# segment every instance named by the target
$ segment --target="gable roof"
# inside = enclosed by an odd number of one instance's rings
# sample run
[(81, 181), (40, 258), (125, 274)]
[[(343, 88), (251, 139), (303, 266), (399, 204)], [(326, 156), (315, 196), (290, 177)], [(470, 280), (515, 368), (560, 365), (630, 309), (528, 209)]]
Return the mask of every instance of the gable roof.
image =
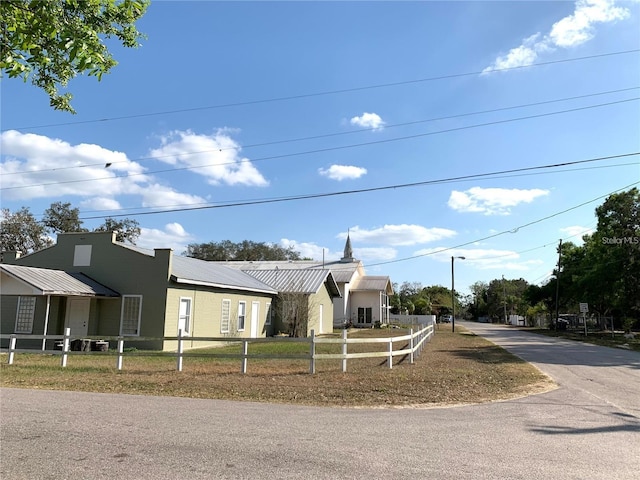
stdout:
[(326, 284), (330, 295), (333, 297), (341, 297), (340, 292), (331, 272), (324, 269), (262, 269), (244, 270), (245, 273), (271, 286), (280, 292), (293, 293), (313, 294), (319, 291), (323, 284)]
[[(120, 297), (118, 293), (81, 273), (71, 273), (60, 270), (48, 269), (18, 265), (0, 264), (0, 271), (16, 282), (13, 286), (7, 284), (3, 285), (3, 293), (10, 294), (68, 296), (81, 296)], [(20, 293), (21, 287), (25, 292)], [(17, 289), (15, 294), (13, 288)]]
[(193, 258), (174, 255), (172, 261), (172, 266), (171, 279), (179, 283), (186, 283), (225, 288), (232, 288), (262, 293), (277, 294), (277, 290), (270, 285), (242, 271), (230, 268), (213, 262), (209, 262)]
[(389, 276), (364, 276), (358, 278), (351, 287), (351, 291), (383, 291), (391, 293), (393, 292)]
[(302, 260), (298, 261), (230, 261), (210, 262), (220, 264), (247, 272), (250, 270), (273, 270), (277, 268), (283, 270), (299, 269), (302, 270), (330, 270), (334, 280), (337, 283), (346, 283), (352, 281), (354, 275), (359, 268), (363, 268), (361, 262), (351, 262), (347, 263), (338, 261), (325, 262), (321, 262), (310, 260)]

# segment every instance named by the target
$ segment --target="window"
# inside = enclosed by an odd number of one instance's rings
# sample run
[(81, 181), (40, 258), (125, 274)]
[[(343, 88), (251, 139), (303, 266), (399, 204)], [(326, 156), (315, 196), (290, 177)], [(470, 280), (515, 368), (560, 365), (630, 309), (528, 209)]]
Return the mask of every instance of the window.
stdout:
[(121, 318), (120, 335), (127, 336), (139, 336), (141, 313), (142, 295), (122, 295), (122, 301)]
[(271, 325), (272, 321), (272, 314), (271, 303), (266, 303), (266, 316), (265, 325)]
[(359, 307), (358, 310), (358, 323), (372, 323), (372, 308), (370, 307)]
[(246, 302), (242, 301), (238, 303), (238, 320), (237, 318), (238, 331), (244, 331), (245, 329), (246, 307)]
[(223, 299), (222, 303), (221, 324), (221, 333), (229, 333), (230, 327), (230, 309), (231, 301), (227, 299)]
[(181, 330), (183, 335), (189, 335), (191, 327), (191, 307), (192, 299), (187, 297), (181, 297), (180, 300), (179, 311), (178, 326), (178, 330)]
[(92, 245), (76, 245), (74, 250), (74, 254), (73, 265), (76, 266), (91, 266), (91, 261)]
[(31, 334), (33, 330), (33, 325), (36, 301), (36, 297), (20, 296), (18, 299), (18, 304), (15, 328), (15, 333)]

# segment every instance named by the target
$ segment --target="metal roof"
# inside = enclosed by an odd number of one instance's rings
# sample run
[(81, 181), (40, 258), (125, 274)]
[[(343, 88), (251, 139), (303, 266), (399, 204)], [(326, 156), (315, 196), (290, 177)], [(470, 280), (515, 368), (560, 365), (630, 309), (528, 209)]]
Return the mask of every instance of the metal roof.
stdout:
[[(272, 294), (277, 294), (276, 290), (254, 278), (236, 269), (229, 268), (222, 262), (213, 262), (172, 254), (172, 267), (171, 276), (174, 281), (181, 283), (193, 284), (221, 288), (228, 288), (240, 290)], [(147, 249), (119, 242), (118, 245), (151, 257), (155, 256), (155, 250)]]
[[(83, 274), (67, 272), (60, 270), (47, 269), (17, 265), (0, 264), (0, 271), (20, 284), (29, 287), (29, 294), (61, 296), (89, 296), (118, 297), (119, 293), (97, 282)], [(6, 283), (2, 290), (4, 294), (13, 294), (13, 289)]]
[(189, 283), (222, 288), (227, 288), (272, 294), (277, 294), (277, 291), (269, 285), (241, 271), (227, 267), (216, 262), (209, 262), (188, 257), (173, 255), (172, 262), (172, 278), (179, 283)]
[(337, 261), (323, 262), (303, 260), (301, 261), (237, 261), (215, 262), (232, 268), (245, 271), (254, 270), (272, 270), (276, 268), (289, 270), (293, 269), (308, 270), (330, 270), (336, 283), (346, 283), (351, 281), (354, 274), (361, 265), (361, 262), (343, 262)]
[(280, 292), (310, 294), (317, 293), (325, 282), (332, 297), (340, 297), (341, 295), (330, 271), (325, 269), (281, 269), (262, 269), (244, 270), (245, 273), (271, 286)]
[(392, 290), (390, 279), (388, 276), (364, 276), (358, 278), (355, 283), (351, 287), (351, 291), (387, 291)]

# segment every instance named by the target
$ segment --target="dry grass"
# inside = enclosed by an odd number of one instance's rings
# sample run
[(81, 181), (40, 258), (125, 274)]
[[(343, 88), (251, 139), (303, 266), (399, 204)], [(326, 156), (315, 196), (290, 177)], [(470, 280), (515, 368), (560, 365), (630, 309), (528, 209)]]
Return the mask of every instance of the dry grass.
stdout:
[[(554, 384), (535, 368), (497, 346), (462, 329), (455, 334), (443, 328), (438, 332), (412, 366), (406, 358), (395, 357), (393, 369), (389, 369), (385, 358), (349, 360), (347, 373), (342, 373), (340, 360), (317, 361), (317, 374), (309, 375), (309, 361), (249, 359), (248, 374), (241, 374), (239, 359), (185, 358), (183, 372), (176, 372), (174, 359), (151, 357), (125, 357), (123, 372), (115, 370), (115, 357), (110, 355), (70, 356), (67, 368), (60, 368), (60, 356), (17, 354), (14, 365), (6, 365), (6, 354), (2, 358), (0, 386), (12, 387), (157, 395), (330, 406), (417, 406), (482, 402), (510, 398), (551, 388)], [(391, 334), (400, 335), (401, 331), (368, 330), (355, 332), (349, 336), (379, 336)]]

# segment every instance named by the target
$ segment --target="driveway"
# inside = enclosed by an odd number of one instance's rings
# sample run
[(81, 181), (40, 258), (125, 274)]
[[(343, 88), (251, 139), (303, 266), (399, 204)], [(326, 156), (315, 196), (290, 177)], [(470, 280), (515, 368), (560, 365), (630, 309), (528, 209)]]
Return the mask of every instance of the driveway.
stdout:
[(640, 470), (640, 354), (559, 341), (498, 327), (471, 324), (466, 326), (530, 360), (559, 381), (561, 387), (551, 392), (515, 400), (478, 405), (428, 409), (352, 409), (304, 407), (194, 399), (9, 389), (0, 389), (1, 455), (0, 477), (4, 479), (179, 479), (425, 479), (636, 479)]

